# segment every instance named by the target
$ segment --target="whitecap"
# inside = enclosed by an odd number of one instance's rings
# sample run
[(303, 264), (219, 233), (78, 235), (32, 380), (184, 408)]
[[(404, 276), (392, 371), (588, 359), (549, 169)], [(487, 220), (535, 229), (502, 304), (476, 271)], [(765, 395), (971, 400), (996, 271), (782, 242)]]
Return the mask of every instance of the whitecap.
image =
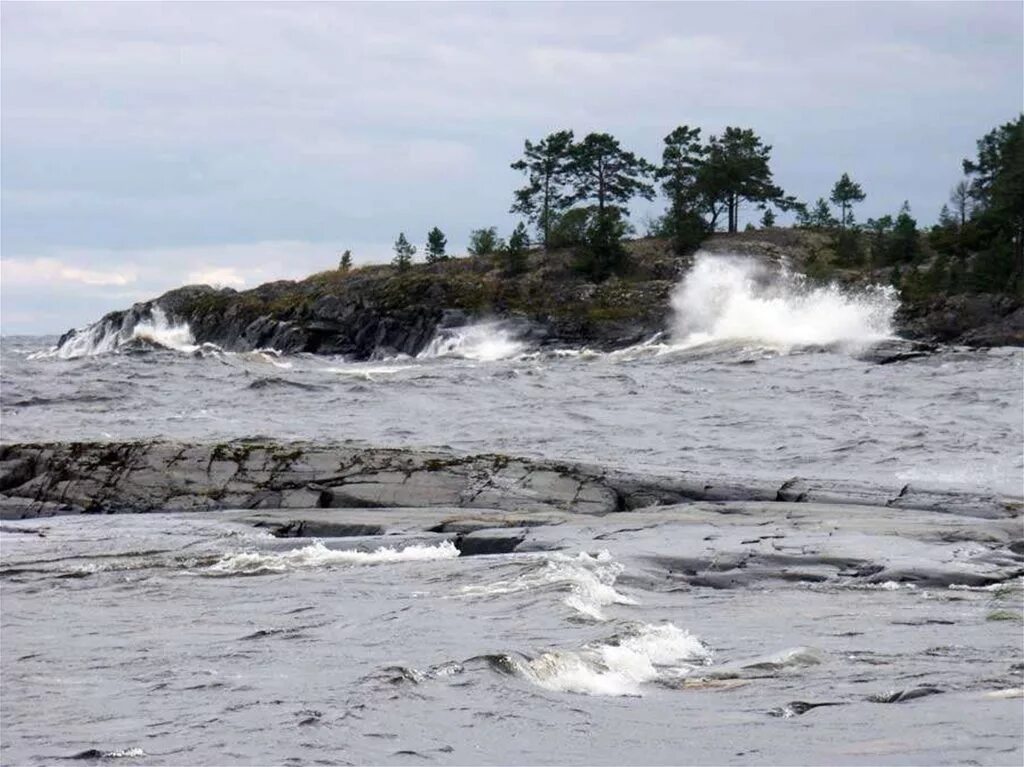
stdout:
[(677, 679), (710, 662), (712, 653), (698, 638), (671, 623), (657, 624), (637, 624), (626, 635), (588, 645), (579, 651), (551, 651), (524, 662), (515, 661), (515, 666), (524, 678), (542, 688), (555, 691), (608, 696), (642, 696), (644, 685), (668, 679)]
[(212, 575), (247, 575), (284, 572), (292, 570), (345, 565), (368, 565), (392, 563), (452, 559), (459, 556), (459, 552), (452, 542), (445, 541), (436, 545), (412, 545), (399, 549), (383, 546), (371, 551), (329, 549), (319, 539), (306, 546), (284, 552), (242, 552), (225, 556), (202, 572)]
[(479, 596), (498, 595), (553, 589), (566, 592), (563, 602), (580, 616), (589, 620), (603, 621), (608, 619), (602, 608), (612, 604), (632, 605), (638, 602), (614, 589), (614, 583), (625, 567), (614, 560), (606, 549), (594, 555), (584, 552), (571, 557), (560, 553), (546, 554), (536, 560), (526, 572), (513, 579), (503, 580), (479, 586), (464, 587), (460, 593), (467, 596)]

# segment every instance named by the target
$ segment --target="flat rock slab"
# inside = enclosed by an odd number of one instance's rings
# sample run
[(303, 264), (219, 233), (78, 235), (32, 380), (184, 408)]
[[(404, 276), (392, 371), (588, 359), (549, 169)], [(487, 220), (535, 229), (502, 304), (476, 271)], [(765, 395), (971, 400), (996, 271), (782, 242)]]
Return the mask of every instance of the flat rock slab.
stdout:
[(681, 471), (675, 476), (642, 476), (588, 465), (516, 458), (496, 454), (468, 455), (417, 449), (383, 449), (353, 445), (280, 442), (258, 439), (215, 444), (152, 441), (0, 445), (0, 517), (11, 519), (69, 513), (96, 513), (238, 509), (379, 508), (455, 507), (497, 510), (526, 514), (561, 512), (595, 515), (699, 501), (828, 504), (922, 510), (992, 519), (1020, 518), (1023, 499), (982, 493), (955, 492), (913, 485), (887, 487), (854, 482), (783, 478), (776, 481), (698, 477)]
[(723, 589), (763, 587), (786, 582), (843, 584), (868, 588), (990, 586), (1024, 576), (1020, 519), (979, 520), (973, 517), (887, 507), (842, 506), (791, 502), (692, 503), (592, 516), (563, 511), (526, 514), (450, 507), (422, 508), (272, 510), (229, 513), (231, 521), (274, 530), (278, 536), (333, 537), (380, 537), (360, 545), (388, 545), (387, 536), (440, 535), (453, 542), (463, 555), (524, 553), (578, 547), (580, 540), (593, 540), (595, 549), (611, 547), (647, 564), (623, 580), (642, 580), (645, 588), (656, 590), (701, 587)]

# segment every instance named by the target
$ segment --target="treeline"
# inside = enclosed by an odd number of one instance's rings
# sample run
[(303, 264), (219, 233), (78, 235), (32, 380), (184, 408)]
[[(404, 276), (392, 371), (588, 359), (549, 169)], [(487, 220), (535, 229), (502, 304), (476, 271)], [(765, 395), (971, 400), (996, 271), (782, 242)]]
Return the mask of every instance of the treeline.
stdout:
[(907, 201), (895, 215), (886, 215), (858, 224), (853, 217), (853, 205), (866, 199), (863, 189), (845, 173), (832, 189), (829, 201), (838, 208), (838, 216), (823, 197), (810, 206), (797, 205), (796, 227), (829, 232), (837, 266), (869, 271), (888, 270), (888, 280), (909, 298), (918, 299), (942, 293), (997, 292), (1021, 294), (1024, 290), (1024, 115), (993, 130), (977, 142), (977, 158), (962, 160), (963, 178), (955, 185), (934, 226), (920, 230)]
[[(629, 223), (629, 204), (637, 197), (651, 201), (659, 187), (668, 203), (663, 214), (649, 223), (647, 234), (670, 239), (676, 253), (688, 254), (714, 231), (738, 232), (740, 206), (751, 205), (763, 213), (759, 222), (765, 229), (775, 227), (776, 212), (793, 212), (797, 227), (829, 233), (837, 267), (865, 270), (888, 269), (891, 280), (909, 293), (1022, 290), (1024, 269), (1024, 119), (1023, 115), (979, 139), (977, 158), (963, 160), (964, 179), (955, 187), (937, 225), (921, 232), (907, 202), (897, 213), (857, 223), (853, 208), (867, 197), (861, 185), (844, 172), (826, 197), (808, 205), (785, 193), (772, 179), (771, 148), (751, 129), (731, 127), (705, 138), (700, 128), (682, 125), (666, 135), (660, 164), (653, 164), (622, 147), (616, 138), (606, 133), (590, 133), (578, 141), (571, 130), (557, 131), (538, 141), (525, 140), (523, 155), (510, 166), (524, 175), (526, 183), (515, 191), (510, 211), (523, 217), (506, 241), (493, 226), (471, 232), (470, 254), (499, 256), (508, 275), (528, 269), (526, 253), (532, 242), (526, 224), (532, 224), (542, 249), (572, 248), (579, 269), (598, 281), (628, 266), (622, 240), (635, 231)], [(445, 236), (436, 226), (428, 233), (425, 253), (428, 264), (448, 258)], [(396, 242), (394, 264), (402, 271), (410, 265), (417, 250), (402, 233)], [(340, 268), (352, 265), (347, 250)]]

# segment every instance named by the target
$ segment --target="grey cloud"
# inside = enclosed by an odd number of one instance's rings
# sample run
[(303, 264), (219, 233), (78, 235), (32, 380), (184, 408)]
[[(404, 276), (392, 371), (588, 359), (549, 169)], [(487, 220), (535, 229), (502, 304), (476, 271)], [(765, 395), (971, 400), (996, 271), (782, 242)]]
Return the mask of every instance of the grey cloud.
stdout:
[[(613, 131), (631, 148), (657, 160), (662, 136), (684, 121), (713, 131), (734, 123), (755, 128), (774, 146), (776, 176), (786, 189), (808, 199), (822, 195), (841, 172), (850, 171), (869, 192), (861, 214), (888, 212), (908, 197), (923, 221), (932, 220), (978, 136), (1021, 110), (1022, 5), (1013, 3), (458, 3), (209, 3), (5, 4), (1, 8), (3, 258), (42, 258), (75, 251), (79, 270), (118, 262), (119, 253), (290, 240), (344, 247), (348, 242), (369, 243), (384, 258), (399, 229), (415, 238), (436, 223), (458, 249), (474, 226), (513, 224), (507, 209), (517, 176), (507, 168), (528, 138), (562, 127)], [(189, 272), (169, 270), (165, 279), (183, 281)], [(635, 221), (655, 207), (636, 205)]]

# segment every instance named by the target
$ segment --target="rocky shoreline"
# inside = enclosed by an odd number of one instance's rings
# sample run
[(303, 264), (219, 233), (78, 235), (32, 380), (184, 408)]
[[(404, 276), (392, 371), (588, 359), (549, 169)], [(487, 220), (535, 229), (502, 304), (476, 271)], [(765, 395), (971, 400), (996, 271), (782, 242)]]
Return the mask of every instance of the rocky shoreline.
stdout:
[[(59, 347), (97, 348), (111, 339), (130, 340), (137, 325), (152, 322), (156, 311), (173, 324), (187, 324), (196, 344), (211, 343), (231, 352), (270, 348), (283, 352), (343, 355), (353, 360), (419, 354), (439, 330), (492, 318), (510, 323), (518, 336), (539, 346), (586, 347), (606, 351), (633, 345), (669, 328), (672, 290), (690, 265), (690, 258), (674, 255), (667, 240), (648, 238), (626, 242), (632, 272), (595, 285), (574, 270), (571, 251), (532, 252), (530, 269), (523, 275), (507, 276), (497, 256), (479, 256), (415, 265), (402, 274), (390, 266), (372, 266), (350, 271), (326, 271), (297, 282), (279, 281), (241, 292), (204, 286), (180, 287), (159, 297), (107, 315), (86, 329), (68, 331), (59, 341)], [(895, 319), (898, 334), (914, 341), (980, 346), (1024, 345), (1024, 308), (1019, 299), (1008, 295), (956, 295), (902, 306)], [(774, 230), (712, 236), (701, 248), (712, 253), (737, 253), (811, 274), (827, 246), (816, 233), (793, 230)], [(834, 278), (854, 284), (865, 277), (836, 270)]]
[[(585, 528), (600, 541), (626, 533), (652, 536), (647, 577), (667, 588), (673, 584), (719, 588), (748, 587), (772, 582), (837, 580), (854, 585), (901, 583), (916, 586), (992, 586), (1024, 575), (1024, 538), (1021, 534), (1022, 498), (948, 492), (909, 485), (889, 488), (792, 478), (778, 482), (642, 476), (593, 466), (488, 455), (465, 456), (444, 452), (246, 440), (216, 444), (169, 442), (23, 444), (0, 446), (0, 518), (10, 521), (74, 514), (223, 511), (231, 521), (265, 529), (280, 538), (358, 538), (364, 546), (386, 545), (388, 535), (451, 541), (463, 556), (562, 549)], [(655, 544), (664, 525), (685, 526), (670, 552)], [(17, 526), (3, 531), (45, 535), (45, 528)]]

